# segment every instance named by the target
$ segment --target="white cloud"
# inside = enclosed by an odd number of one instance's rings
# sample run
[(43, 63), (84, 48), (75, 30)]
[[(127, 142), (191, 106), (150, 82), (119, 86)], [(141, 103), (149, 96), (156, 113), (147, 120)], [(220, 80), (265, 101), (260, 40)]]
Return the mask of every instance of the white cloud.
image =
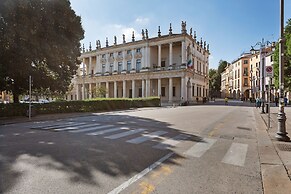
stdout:
[(150, 20), (149, 18), (143, 17), (137, 17), (135, 21), (136, 24), (141, 25), (145, 25), (149, 24)]

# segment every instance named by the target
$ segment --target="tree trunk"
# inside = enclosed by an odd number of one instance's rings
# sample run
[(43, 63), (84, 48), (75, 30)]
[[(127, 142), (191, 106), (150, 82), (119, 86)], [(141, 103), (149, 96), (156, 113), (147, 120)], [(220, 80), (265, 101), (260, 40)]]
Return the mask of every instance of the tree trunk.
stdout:
[(12, 90), (13, 96), (13, 103), (19, 103), (19, 92), (15, 90), (13, 92)]

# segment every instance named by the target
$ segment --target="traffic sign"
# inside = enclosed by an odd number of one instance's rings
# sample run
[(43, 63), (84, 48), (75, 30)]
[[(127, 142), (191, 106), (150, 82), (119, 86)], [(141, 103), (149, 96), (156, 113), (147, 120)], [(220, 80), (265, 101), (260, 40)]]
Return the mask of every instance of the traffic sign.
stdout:
[(273, 77), (273, 67), (271, 66), (266, 66), (265, 69), (265, 76), (268, 77)]

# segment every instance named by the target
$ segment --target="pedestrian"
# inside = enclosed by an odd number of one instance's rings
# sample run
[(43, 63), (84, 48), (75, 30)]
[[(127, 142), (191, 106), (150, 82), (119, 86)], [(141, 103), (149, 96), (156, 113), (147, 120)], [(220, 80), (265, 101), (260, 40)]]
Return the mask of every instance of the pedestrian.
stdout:
[(279, 99), (276, 95), (275, 100), (275, 105), (278, 106)]
[(225, 97), (225, 105), (228, 105), (228, 99), (229, 98)]
[(257, 96), (255, 104), (256, 108), (260, 107), (259, 106), (259, 98)]
[(287, 104), (288, 100), (287, 97), (284, 97), (284, 101), (285, 107), (286, 107), (288, 103)]

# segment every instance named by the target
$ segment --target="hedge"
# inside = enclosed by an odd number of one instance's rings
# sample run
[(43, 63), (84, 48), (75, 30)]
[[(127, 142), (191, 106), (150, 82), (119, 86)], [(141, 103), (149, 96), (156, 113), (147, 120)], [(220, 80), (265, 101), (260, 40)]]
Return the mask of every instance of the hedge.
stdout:
[[(160, 106), (160, 99), (157, 97), (152, 97), (150, 98), (137, 98), (133, 99), (129, 98), (103, 98), (95, 99), (80, 101), (62, 101), (54, 102), (43, 104), (33, 104), (33, 108), (36, 112), (36, 114), (47, 114), (62, 113), (85, 112), (107, 111), (128, 109), (130, 108), (149, 107), (153, 107)], [(29, 107), (29, 104), (16, 104), (0, 104), (0, 117), (23, 116), (25, 116)]]

